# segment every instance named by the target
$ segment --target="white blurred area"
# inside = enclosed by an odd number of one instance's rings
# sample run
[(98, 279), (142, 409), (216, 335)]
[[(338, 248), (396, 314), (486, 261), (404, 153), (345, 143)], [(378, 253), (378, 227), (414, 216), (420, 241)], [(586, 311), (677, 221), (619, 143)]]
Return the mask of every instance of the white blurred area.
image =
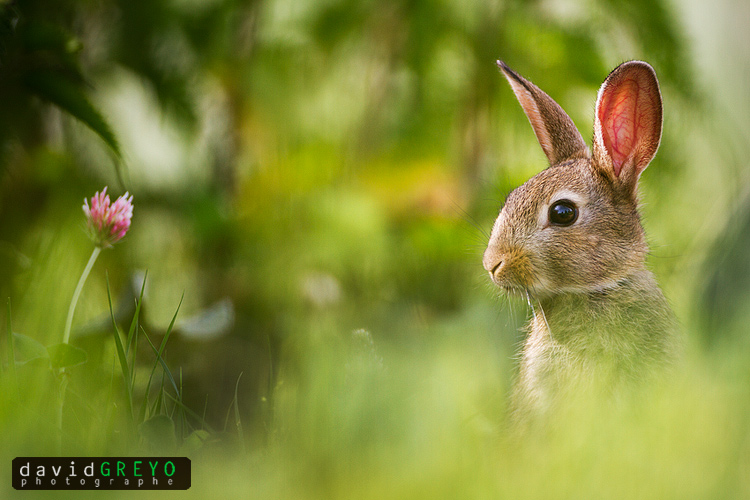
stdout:
[[(194, 81), (189, 91), (196, 99), (196, 127), (184, 126), (180, 118), (160, 103), (151, 85), (127, 69), (118, 67), (99, 81), (95, 93), (95, 101), (109, 121), (120, 143), (124, 160), (124, 175), (130, 189), (135, 192), (171, 190), (181, 191), (205, 184), (211, 179), (215, 162), (222, 156), (216, 149), (218, 145), (224, 145), (231, 139), (230, 124), (225, 96), (221, 86), (205, 78), (200, 81)], [(105, 179), (113, 176), (112, 167), (106, 162), (100, 167), (95, 167)]]
[(689, 42), (689, 52), (692, 56), (695, 70), (695, 76), (708, 96), (720, 107), (716, 112), (726, 117), (727, 132), (741, 134), (744, 144), (750, 143), (750, 93), (747, 88), (750, 81), (750, 3), (746, 0), (717, 0), (713, 1), (695, 0), (688, 1), (672, 0), (674, 11), (678, 13)]

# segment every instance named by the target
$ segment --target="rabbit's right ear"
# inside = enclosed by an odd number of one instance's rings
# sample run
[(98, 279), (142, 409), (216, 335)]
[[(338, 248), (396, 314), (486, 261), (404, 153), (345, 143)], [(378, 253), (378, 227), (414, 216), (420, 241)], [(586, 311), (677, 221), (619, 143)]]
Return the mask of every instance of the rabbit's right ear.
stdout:
[(583, 138), (571, 119), (555, 101), (535, 85), (514, 72), (503, 61), (497, 61), (498, 66), (510, 84), (517, 98), (529, 120), (540, 144), (551, 165), (559, 163), (565, 160), (590, 157), (588, 148)]

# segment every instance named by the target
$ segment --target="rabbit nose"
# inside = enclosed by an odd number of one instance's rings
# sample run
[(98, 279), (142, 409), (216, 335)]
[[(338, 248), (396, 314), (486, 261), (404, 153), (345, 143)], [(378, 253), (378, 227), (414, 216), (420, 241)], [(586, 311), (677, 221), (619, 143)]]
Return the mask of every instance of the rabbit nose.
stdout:
[(490, 269), (488, 269), (489, 274), (492, 281), (496, 281), (496, 272), (497, 272), (502, 269), (505, 262), (506, 261), (501, 259)]
[(494, 252), (487, 251), (484, 256), (483, 263), (484, 268), (488, 271), (491, 277), (495, 277), (494, 276), (497, 270), (501, 268), (506, 260), (505, 255)]
[(496, 264), (490, 272), (490, 275), (494, 276), (496, 270), (502, 266), (504, 262), (503, 259)]

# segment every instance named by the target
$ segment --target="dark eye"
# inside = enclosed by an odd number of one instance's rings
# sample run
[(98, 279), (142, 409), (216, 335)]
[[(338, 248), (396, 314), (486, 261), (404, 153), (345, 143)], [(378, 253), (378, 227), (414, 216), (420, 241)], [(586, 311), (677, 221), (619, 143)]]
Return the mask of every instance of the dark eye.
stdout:
[(578, 219), (578, 209), (573, 202), (566, 200), (560, 200), (551, 205), (549, 211), (549, 220), (551, 224), (559, 226), (570, 226)]

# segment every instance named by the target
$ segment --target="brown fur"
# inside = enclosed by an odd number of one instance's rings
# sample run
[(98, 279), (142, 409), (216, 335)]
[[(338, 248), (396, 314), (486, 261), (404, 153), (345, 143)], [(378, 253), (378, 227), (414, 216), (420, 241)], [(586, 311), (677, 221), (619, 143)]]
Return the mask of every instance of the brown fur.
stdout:
[[(520, 373), (515, 393), (516, 410), (537, 412), (549, 407), (569, 391), (592, 385), (614, 390), (630, 381), (647, 377), (655, 368), (667, 364), (678, 349), (674, 317), (652, 274), (644, 266), (648, 249), (637, 209), (637, 179), (656, 153), (661, 135), (662, 111), (658, 82), (651, 66), (635, 60), (618, 67), (609, 75), (600, 89), (596, 108), (593, 159), (569, 116), (546, 94), (502, 63), (498, 63), (519, 99), (551, 164), (509, 195), (493, 227), (483, 263), (493, 282), (503, 289), (525, 293), (534, 311), (521, 357)], [(576, 222), (566, 228), (549, 223), (548, 208), (561, 199), (572, 201), (579, 211)]]

